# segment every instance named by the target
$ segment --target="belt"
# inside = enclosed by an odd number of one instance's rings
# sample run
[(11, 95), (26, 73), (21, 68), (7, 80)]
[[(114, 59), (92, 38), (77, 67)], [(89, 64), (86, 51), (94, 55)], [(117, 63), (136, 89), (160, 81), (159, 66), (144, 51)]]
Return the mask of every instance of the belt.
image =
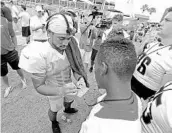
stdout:
[(42, 42), (46, 42), (48, 40), (33, 40), (35, 41)]

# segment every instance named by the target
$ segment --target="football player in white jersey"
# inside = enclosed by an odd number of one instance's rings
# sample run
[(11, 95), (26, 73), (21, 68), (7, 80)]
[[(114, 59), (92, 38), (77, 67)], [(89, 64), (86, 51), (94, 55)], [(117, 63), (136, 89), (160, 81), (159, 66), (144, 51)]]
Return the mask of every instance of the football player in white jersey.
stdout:
[(172, 29), (172, 10), (169, 10), (168, 14), (166, 15), (164, 19), (161, 23), (161, 30), (158, 34), (160, 38), (161, 36), (161, 42), (155, 42), (148, 44), (147, 48), (146, 48), (138, 58), (138, 62), (132, 79), (132, 88), (135, 93), (139, 95), (138, 96), (144, 99), (146, 99), (151, 96), (155, 94), (155, 92), (159, 90), (161, 86), (162, 81), (165, 74), (172, 74), (172, 30), (168, 30), (171, 29)]
[[(73, 70), (73, 74), (76, 80), (78, 81), (77, 84), (78, 85), (84, 84), (83, 74), (78, 71), (73, 69), (73, 64), (71, 64), (71, 60), (72, 53), (69, 53), (69, 45), (73, 45), (76, 50), (78, 45), (76, 39), (72, 36), (73, 26), (72, 19), (70, 16), (63, 14), (54, 14), (48, 18), (46, 27), (49, 38), (48, 42), (42, 42), (34, 41), (24, 48), (21, 53), (19, 66), (28, 72), (32, 74), (32, 81), (35, 89), (39, 93), (43, 95), (48, 96), (50, 107), (48, 114), (49, 118), (52, 123), (52, 127), (53, 133), (61, 133), (60, 129), (59, 124), (56, 117), (59, 110), (64, 106), (64, 113), (75, 113), (78, 111), (74, 108), (70, 107), (74, 100), (74, 97), (78, 91), (71, 78), (71, 73)], [(82, 63), (82, 60), (78, 49), (75, 54), (78, 60)], [(83, 63), (77, 68), (83, 66)]]
[(95, 66), (95, 75), (97, 83), (99, 88), (103, 88), (106, 89), (106, 95), (103, 100), (99, 101), (93, 108), (90, 113), (86, 121), (83, 122), (81, 128), (80, 133), (141, 133), (141, 124), (140, 120), (141, 108), (141, 103), (139, 98), (132, 92), (131, 87), (131, 79), (137, 62), (137, 58), (134, 46), (128, 39), (120, 38), (113, 38), (106, 40), (101, 44), (100, 48), (96, 57)]
[(142, 133), (172, 133), (172, 97), (172, 81), (163, 86), (154, 96), (153, 96), (149, 102), (147, 107), (144, 112), (141, 118), (142, 128)]

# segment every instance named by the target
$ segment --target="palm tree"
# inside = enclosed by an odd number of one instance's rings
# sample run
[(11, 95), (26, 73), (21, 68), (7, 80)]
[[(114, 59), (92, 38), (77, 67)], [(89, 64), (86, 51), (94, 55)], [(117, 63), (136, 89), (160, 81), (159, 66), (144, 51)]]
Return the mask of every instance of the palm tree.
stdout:
[(152, 13), (156, 13), (156, 8), (152, 7), (148, 9), (148, 11), (150, 14), (151, 16)]
[(145, 4), (141, 7), (142, 13), (146, 11), (148, 11), (149, 7), (147, 4)]

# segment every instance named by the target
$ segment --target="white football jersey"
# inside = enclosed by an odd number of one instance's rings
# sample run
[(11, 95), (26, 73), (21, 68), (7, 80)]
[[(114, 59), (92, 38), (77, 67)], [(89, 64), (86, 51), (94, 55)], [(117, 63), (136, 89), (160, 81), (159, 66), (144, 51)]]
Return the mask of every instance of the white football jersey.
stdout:
[[(151, 110), (152, 120), (147, 125), (141, 118), (142, 126), (142, 133), (172, 133), (172, 101), (172, 80), (171, 83), (167, 83), (169, 84), (169, 86), (165, 85), (166, 87), (162, 90), (166, 90), (156, 98), (152, 103)], [(169, 90), (170, 88), (171, 90)]]
[(139, 56), (137, 65), (134, 73), (134, 77), (141, 83), (148, 88), (155, 91), (159, 90), (162, 81), (165, 74), (172, 74), (172, 45), (166, 46), (158, 42), (155, 42), (148, 44), (147, 47), (141, 55)]
[(46, 74), (46, 79), (45, 84), (50, 85), (58, 86), (60, 87), (64, 85), (65, 84), (72, 82), (71, 75), (71, 69), (70, 64), (67, 57), (66, 53), (64, 51), (63, 55), (61, 54), (50, 45), (49, 42), (41, 43), (43, 42), (32, 42), (24, 48), (21, 52), (19, 64), (19, 67), (30, 73), (39, 73)]

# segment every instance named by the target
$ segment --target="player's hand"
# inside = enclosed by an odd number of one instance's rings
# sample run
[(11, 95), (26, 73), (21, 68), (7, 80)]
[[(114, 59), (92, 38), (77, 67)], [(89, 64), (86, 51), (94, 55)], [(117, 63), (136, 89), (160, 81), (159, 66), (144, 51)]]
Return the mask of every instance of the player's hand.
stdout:
[(77, 88), (81, 88), (86, 87), (86, 84), (83, 77), (81, 78), (80, 78), (76, 85), (77, 85)]
[(78, 91), (78, 90), (74, 83), (72, 81), (71, 83), (65, 84), (62, 89), (64, 89), (63, 93), (64, 91), (64, 95), (76, 95)]
[(66, 89), (65, 94), (64, 92), (64, 96), (69, 95), (76, 95), (78, 93), (78, 89)]

